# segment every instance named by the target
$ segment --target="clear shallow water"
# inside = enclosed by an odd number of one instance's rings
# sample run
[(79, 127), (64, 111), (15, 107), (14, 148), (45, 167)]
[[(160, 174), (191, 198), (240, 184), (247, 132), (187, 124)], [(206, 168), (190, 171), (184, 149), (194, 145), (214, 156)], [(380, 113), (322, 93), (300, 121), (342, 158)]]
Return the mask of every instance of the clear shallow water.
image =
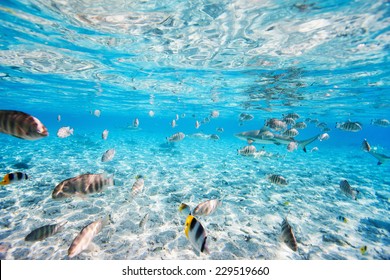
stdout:
[[(0, 7), (0, 79), (2, 108), (25, 111), (37, 117), (48, 127), (50, 137), (32, 142), (1, 134), (0, 166), (2, 175), (14, 171), (24, 171), (31, 177), (28, 181), (3, 187), (0, 191), (0, 241), (7, 249), (1, 252), (1, 259), (65, 259), (72, 240), (83, 227), (106, 213), (112, 213), (113, 222), (94, 238), (97, 250), (80, 254), (77, 259), (390, 259), (389, 219), (390, 179), (388, 162), (378, 166), (376, 159), (360, 148), (364, 137), (383, 154), (390, 155), (390, 129), (371, 125), (371, 118), (389, 118), (389, 4), (385, 1), (324, 1), (320, 3), (289, 1), (193, 1), (189, 3), (170, 1), (3, 1)], [(279, 117), (288, 112), (297, 112), (304, 118), (319, 119), (330, 127), (330, 140), (312, 143), (307, 154), (300, 149), (290, 154), (283, 145), (265, 145), (266, 151), (278, 156), (254, 159), (237, 155), (237, 150), (247, 143), (234, 137), (234, 133), (261, 128), (266, 118)], [(182, 201), (194, 206), (203, 200), (223, 197), (223, 204), (213, 215), (199, 218), (207, 230), (210, 255), (197, 254), (184, 235), (184, 217), (176, 210)], [(50, 193), (59, 182), (86, 172), (115, 174), (116, 185), (85, 199), (53, 200)], [(23, 238), (34, 228), (68, 219), (64, 230), (41, 242), (27, 243)], [(298, 242), (298, 253), (291, 251), (280, 239), (280, 223), (287, 215)], [(167, 145), (165, 138), (180, 130), (187, 135), (199, 132), (220, 135), (219, 141), (187, 138), (173, 145)], [(345, 178), (362, 193), (357, 202), (350, 199), (339, 190), (339, 181)], [(348, 120), (362, 122), (363, 131), (355, 133), (334, 129), (335, 123)], [(144, 193), (127, 202), (137, 173), (146, 176)], [(268, 183), (266, 175), (280, 173), (289, 180), (289, 186), (281, 187)], [(296, 139), (306, 139), (322, 131), (309, 122), (307, 127)], [(56, 138), (57, 129), (69, 125), (75, 129), (74, 135), (64, 139)], [(195, 120), (201, 121), (216, 109), (221, 115), (196, 129)], [(100, 159), (104, 151), (111, 148), (117, 149), (113, 161), (102, 163)], [(151, 215), (143, 232), (137, 224), (148, 211)], [(254, 119), (240, 124), (238, 117), (243, 112), (254, 115)], [(128, 128), (137, 116), (140, 121), (139, 129)], [(100, 138), (104, 128), (110, 131), (106, 142)], [(177, 113), (180, 117), (174, 129), (169, 125)], [(102, 110), (99, 119), (89, 112), (96, 109)], [(358, 249), (365, 244), (369, 249), (363, 256)], [(341, 223), (336, 218), (341, 214), (349, 223)], [(224, 133), (215, 132), (218, 127), (224, 127)], [(152, 119), (148, 114), (151, 109), (156, 113)], [(309, 152), (315, 146), (319, 151)]]

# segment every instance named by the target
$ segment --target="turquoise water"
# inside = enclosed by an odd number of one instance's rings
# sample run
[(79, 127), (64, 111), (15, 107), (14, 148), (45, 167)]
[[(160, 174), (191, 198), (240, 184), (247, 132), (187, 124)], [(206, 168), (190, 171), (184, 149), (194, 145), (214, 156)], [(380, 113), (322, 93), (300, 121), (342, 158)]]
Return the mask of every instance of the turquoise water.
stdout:
[[(0, 187), (0, 259), (66, 259), (69, 246), (83, 227), (110, 213), (113, 221), (94, 237), (95, 248), (77, 255), (77, 259), (390, 259), (390, 182), (389, 161), (377, 166), (377, 159), (360, 148), (366, 138), (375, 152), (390, 156), (390, 128), (371, 124), (371, 119), (390, 119), (389, 70), (389, 1), (125, 1), (21, 0), (0, 2), (0, 90), (2, 110), (19, 110), (35, 116), (48, 128), (49, 136), (36, 141), (23, 140), (4, 134), (0, 134), (0, 176), (17, 171), (28, 173), (29, 180)], [(302, 140), (324, 133), (311, 119), (328, 124), (330, 139), (309, 144), (306, 153), (300, 148), (290, 153), (284, 145), (254, 143), (257, 149), (266, 151), (266, 156), (248, 157), (236, 153), (248, 143), (233, 136), (238, 133), (262, 128), (265, 120), (294, 112), (308, 125), (295, 139)], [(80, 199), (52, 200), (51, 193), (60, 181), (89, 172), (113, 174), (116, 186), (108, 186), (103, 192)], [(193, 207), (207, 199), (222, 199), (222, 204), (213, 215), (198, 218), (207, 231), (210, 255), (197, 252), (184, 234), (185, 216), (177, 210), (182, 201)], [(63, 230), (45, 240), (32, 243), (23, 240), (36, 227), (68, 220)], [(295, 253), (281, 240), (281, 223), (287, 217), (299, 246)], [(362, 131), (352, 132), (335, 128), (337, 122), (349, 120), (362, 123)], [(356, 202), (340, 190), (339, 183), (345, 179), (360, 192)], [(131, 198), (131, 187), (140, 173), (146, 178), (143, 193)], [(288, 180), (288, 186), (273, 185), (266, 178), (271, 174), (280, 174)], [(65, 126), (74, 127), (74, 134), (66, 138), (56, 137), (58, 129)], [(101, 162), (102, 154), (111, 147), (117, 151), (112, 161)], [(182, 131), (187, 137), (176, 143), (168, 143), (165, 138)], [(240, 113), (252, 114), (253, 120), (239, 121)], [(139, 223), (147, 212), (149, 217), (144, 229), (139, 229)], [(101, 136), (104, 129), (110, 130), (106, 141)], [(218, 117), (210, 118), (212, 110), (220, 112)], [(134, 118), (140, 119), (138, 128), (133, 127)], [(218, 134), (219, 140), (208, 139), (211, 134)], [(347, 224), (337, 220), (338, 216), (346, 217)], [(92, 114), (96, 108), (102, 112), (99, 117)], [(361, 254), (361, 246), (367, 246), (367, 253)], [(170, 125), (175, 118), (177, 127)]]

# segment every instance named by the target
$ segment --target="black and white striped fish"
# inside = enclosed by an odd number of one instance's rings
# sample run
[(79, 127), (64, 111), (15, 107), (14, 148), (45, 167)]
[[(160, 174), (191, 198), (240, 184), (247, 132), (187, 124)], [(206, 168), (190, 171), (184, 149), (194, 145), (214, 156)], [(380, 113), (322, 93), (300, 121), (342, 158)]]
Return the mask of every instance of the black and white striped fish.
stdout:
[(288, 223), (287, 218), (284, 218), (284, 219), (281, 226), (281, 237), (284, 243), (286, 243), (288, 247), (292, 250), (296, 252), (298, 249), (297, 243), (291, 225)]
[(19, 181), (23, 180), (27, 180), (28, 179), (28, 175), (24, 173), (20, 172), (14, 172), (12, 173), (6, 174), (3, 178), (3, 179), (4, 180), (0, 181), (0, 185), (6, 185)]
[(358, 190), (351, 187), (347, 180), (341, 180), (339, 185), (342, 192), (346, 195), (353, 198), (355, 200), (357, 200), (357, 196), (359, 193), (359, 191)]
[(52, 198), (57, 199), (66, 198), (76, 196), (83, 196), (103, 191), (107, 186), (114, 185), (114, 181), (113, 176), (109, 177), (105, 174), (92, 174), (88, 173), (84, 174), (71, 178), (67, 179), (58, 184), (55, 188), (52, 193)]
[(88, 248), (90, 245), (93, 239), (102, 229), (105, 225), (107, 225), (110, 220), (110, 216), (108, 214), (105, 218), (101, 218), (96, 221), (91, 223), (83, 228), (73, 241), (71, 245), (68, 250), (68, 254), (69, 258), (72, 258)]
[(25, 113), (20, 111), (6, 110), (0, 110), (0, 132), (11, 135), (18, 138), (29, 140), (36, 140), (48, 136), (48, 131), (46, 127), (37, 118)]
[(299, 114), (293, 112), (293, 113), (283, 114), (281, 115), (285, 118), (291, 118), (295, 120), (300, 118)]
[(185, 138), (185, 134), (181, 132), (177, 132), (179, 133), (176, 133), (172, 135), (169, 137), (167, 137), (168, 142), (178, 142), (184, 139)]
[(293, 127), (293, 128), (298, 129), (303, 129), (307, 128), (307, 124), (304, 122), (297, 122)]
[(144, 177), (141, 175), (137, 175), (136, 178), (136, 180), (132, 186), (132, 196), (135, 196), (139, 194), (143, 190), (144, 186)]
[(106, 151), (102, 156), (101, 161), (104, 162), (110, 161), (114, 158), (116, 151), (115, 149), (110, 149)]
[(249, 145), (247, 146), (246, 146), (241, 149), (237, 150), (238, 154), (246, 156), (254, 155), (256, 152), (257, 151), (255, 146), (253, 145)]
[(282, 176), (280, 175), (275, 174), (267, 176), (268, 181), (277, 185), (284, 186), (288, 185), (288, 183), (286, 179)]
[(217, 209), (222, 203), (221, 201), (217, 199), (212, 199), (214, 200), (208, 200), (201, 203), (196, 206), (192, 212), (192, 215), (197, 216), (205, 215), (209, 215), (215, 212)]
[(142, 229), (144, 229), (147, 221), (148, 221), (149, 217), (149, 213), (146, 213), (142, 219), (141, 220), (139, 224), (139, 228)]
[(362, 124), (358, 122), (353, 122), (349, 120), (346, 122), (340, 123), (336, 123), (336, 128), (346, 131), (353, 132), (358, 132), (362, 130)]
[(25, 237), (25, 241), (40, 241), (55, 234), (61, 230), (67, 222), (68, 221), (66, 221), (57, 224), (47, 225), (38, 228), (32, 231)]
[(289, 129), (283, 132), (282, 135), (288, 137), (294, 137), (298, 135), (299, 133), (297, 129), (293, 128)]
[(372, 121), (371, 119), (371, 124), (374, 125), (384, 127), (389, 127), (390, 125), (390, 121), (386, 119), (373, 119)]
[(205, 229), (204, 228), (200, 222), (193, 216), (192, 215), (188, 215), (188, 216), (185, 223), (185, 234), (193, 246), (195, 248), (200, 252), (204, 253), (209, 254), (209, 251), (206, 242), (207, 238)]

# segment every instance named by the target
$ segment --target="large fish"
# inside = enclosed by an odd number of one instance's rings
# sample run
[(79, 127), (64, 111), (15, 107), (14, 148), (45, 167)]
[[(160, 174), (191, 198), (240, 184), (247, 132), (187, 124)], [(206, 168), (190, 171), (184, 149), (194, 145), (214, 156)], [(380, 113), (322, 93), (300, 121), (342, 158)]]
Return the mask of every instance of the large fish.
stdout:
[(83, 251), (89, 248), (91, 243), (93, 239), (101, 230), (104, 226), (108, 224), (110, 218), (108, 214), (105, 218), (101, 218), (94, 222), (84, 227), (81, 231), (76, 237), (73, 241), (71, 245), (68, 250), (68, 254), (69, 258), (73, 258), (75, 256), (79, 254)]
[(295, 140), (294, 138), (290, 137), (286, 137), (281, 135), (273, 134), (273, 138), (265, 137), (267, 129), (262, 128), (261, 130), (255, 130), (243, 132), (235, 134), (236, 137), (242, 140), (248, 141), (248, 140), (261, 144), (289, 145), (292, 142), (297, 142), (299, 146), (303, 149), (304, 152), (306, 152), (306, 146), (317, 140), (320, 134), (305, 140)]
[(214, 200), (208, 200), (201, 203), (196, 206), (192, 212), (193, 217), (194, 216), (209, 215), (215, 212), (217, 209), (222, 203), (221, 201), (217, 199), (212, 199)]
[(359, 191), (358, 190), (351, 187), (347, 180), (342, 180), (339, 185), (342, 192), (346, 195), (353, 198), (355, 200), (357, 200), (357, 196), (359, 193)]
[(385, 155), (380, 153), (375, 152), (377, 151), (372, 150), (370, 145), (369, 144), (365, 138), (362, 144), (362, 146), (363, 150), (367, 151), (367, 152), (378, 160), (377, 164), (380, 165), (384, 163), (385, 162), (390, 159), (390, 156)]
[(20, 111), (4, 110), (0, 110), (0, 132), (14, 136), (22, 139), (31, 140), (36, 140), (48, 136), (48, 130), (37, 118)]
[(286, 243), (288, 247), (292, 250), (296, 252), (298, 249), (296, 239), (292, 230), (292, 228), (290, 224), (288, 223), (287, 218), (284, 218), (284, 219), (281, 226), (281, 237), (284, 243)]
[(94, 193), (101, 192), (103, 191), (105, 187), (110, 185), (114, 185), (114, 181), (113, 177), (109, 177), (105, 174), (92, 174), (88, 173), (84, 174), (71, 178), (67, 179), (58, 184), (55, 188), (52, 193), (52, 198), (57, 199), (66, 198), (76, 196), (83, 196)]
[(59, 224), (46, 225), (38, 228), (29, 233), (25, 238), (25, 241), (39, 241), (51, 236), (55, 234), (61, 230), (67, 222), (68, 221), (63, 221), (65, 222), (57, 223)]
[(201, 224), (194, 216), (190, 215), (188, 215), (188, 216), (185, 223), (185, 234), (187, 238), (196, 249), (201, 252), (209, 254), (209, 251), (206, 242), (207, 238), (205, 229), (204, 228)]

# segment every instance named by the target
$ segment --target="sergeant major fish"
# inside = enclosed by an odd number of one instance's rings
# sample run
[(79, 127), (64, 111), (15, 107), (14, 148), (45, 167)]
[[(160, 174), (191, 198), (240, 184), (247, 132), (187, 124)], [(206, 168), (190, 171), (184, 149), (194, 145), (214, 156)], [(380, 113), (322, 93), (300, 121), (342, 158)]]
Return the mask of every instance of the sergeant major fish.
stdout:
[(185, 134), (181, 132), (177, 132), (179, 133), (176, 133), (172, 135), (169, 137), (167, 137), (168, 142), (178, 142), (184, 139), (185, 138)]
[(274, 184), (281, 186), (285, 186), (289, 184), (288, 183), (286, 179), (282, 176), (280, 175), (275, 174), (267, 176), (267, 180)]
[(68, 221), (66, 221), (57, 224), (47, 225), (38, 228), (32, 231), (25, 237), (25, 241), (40, 241), (55, 234), (61, 230), (67, 222)]
[(82, 196), (94, 193), (101, 192), (105, 189), (105, 187), (114, 185), (114, 181), (113, 176), (109, 177), (105, 174), (92, 174), (88, 173), (84, 174), (71, 178), (67, 179), (58, 184), (55, 188), (52, 193), (52, 198), (55, 199), (67, 198), (75, 196)]
[(340, 123), (336, 123), (336, 128), (346, 131), (353, 132), (358, 132), (362, 130), (362, 124), (358, 122), (353, 122), (349, 120), (346, 122)]
[(135, 196), (139, 194), (143, 190), (144, 186), (144, 177), (141, 175), (137, 175), (136, 177), (136, 181), (134, 183), (132, 187), (132, 196)]
[(359, 191), (358, 190), (351, 187), (347, 180), (342, 180), (339, 185), (342, 192), (346, 195), (353, 198), (355, 200), (357, 200), (357, 196), (359, 193)]
[(209, 251), (206, 243), (207, 237), (206, 232), (204, 228), (200, 222), (193, 216), (192, 215), (188, 215), (188, 216), (185, 223), (185, 227), (184, 231), (187, 238), (193, 246), (193, 247), (197, 249), (197, 251), (204, 253), (209, 254)]
[(292, 228), (290, 224), (288, 223), (287, 218), (284, 218), (284, 219), (281, 226), (281, 237), (284, 243), (286, 243), (288, 247), (292, 250), (296, 252), (298, 249), (296, 239), (292, 230)]
[(20, 172), (12, 172), (14, 173), (9, 173), (4, 176), (2, 181), (0, 181), (0, 185), (7, 185), (11, 183), (13, 183), (17, 181), (26, 180), (28, 179), (28, 175), (24, 173)]
[(115, 149), (110, 149), (106, 151), (102, 156), (101, 161), (104, 162), (110, 161), (114, 158), (116, 151)]
[(96, 221), (91, 223), (83, 228), (73, 241), (71, 245), (68, 250), (68, 254), (69, 258), (73, 258), (75, 256), (79, 254), (83, 251), (89, 248), (94, 237), (101, 231), (104, 226), (108, 224), (110, 216), (108, 214), (105, 218), (101, 218)]
[(4, 110), (0, 110), (0, 133), (3, 133), (11, 135), (15, 137), (27, 140), (36, 140), (48, 136), (48, 132), (46, 127), (37, 118), (20, 111)]
[(390, 125), (390, 121), (386, 119), (373, 119), (372, 121), (371, 119), (371, 124), (374, 125), (384, 127), (389, 127)]
[(248, 156), (254, 156), (254, 155), (256, 152), (257, 151), (255, 146), (253, 145), (248, 145), (246, 146), (241, 149), (237, 150), (237, 153), (241, 155)]
[(221, 201), (217, 199), (212, 199), (214, 200), (208, 200), (201, 203), (196, 206), (192, 212), (193, 217), (194, 216), (209, 215), (215, 212), (217, 209), (222, 203)]

